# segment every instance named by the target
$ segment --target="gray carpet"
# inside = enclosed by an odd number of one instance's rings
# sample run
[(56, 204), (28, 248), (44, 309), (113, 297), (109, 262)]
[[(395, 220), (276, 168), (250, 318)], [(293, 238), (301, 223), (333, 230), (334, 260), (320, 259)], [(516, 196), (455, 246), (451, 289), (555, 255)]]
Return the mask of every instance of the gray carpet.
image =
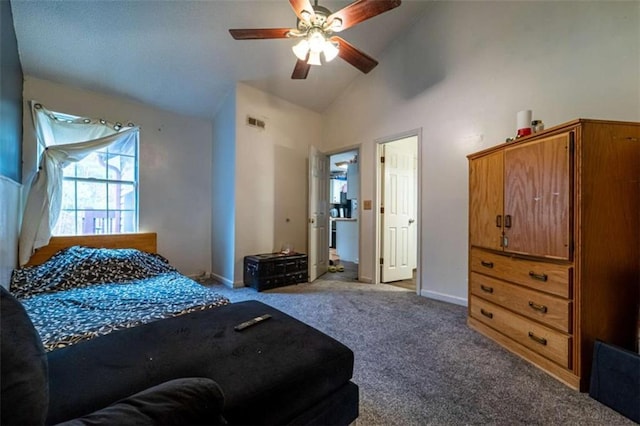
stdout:
[(212, 288), (228, 297), (232, 302), (255, 299), (271, 305), (341, 341), (355, 352), (354, 382), (360, 386), (360, 415), (357, 425), (449, 425), (472, 424), (516, 425), (622, 425), (634, 423), (584, 394), (572, 390), (466, 326), (466, 308), (425, 298), (396, 287), (331, 280), (328, 276), (311, 284), (300, 284), (259, 293), (250, 288), (232, 289), (213, 284)]

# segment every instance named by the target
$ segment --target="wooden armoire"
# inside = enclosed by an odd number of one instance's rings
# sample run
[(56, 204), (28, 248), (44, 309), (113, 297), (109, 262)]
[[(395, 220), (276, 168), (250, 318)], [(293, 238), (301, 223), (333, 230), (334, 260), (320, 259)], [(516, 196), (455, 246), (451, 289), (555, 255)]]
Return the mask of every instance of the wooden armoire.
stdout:
[(469, 326), (542, 369), (574, 389), (588, 390), (594, 340), (599, 340), (634, 350), (638, 328), (640, 273), (640, 123), (578, 119), (532, 135), (469, 155)]

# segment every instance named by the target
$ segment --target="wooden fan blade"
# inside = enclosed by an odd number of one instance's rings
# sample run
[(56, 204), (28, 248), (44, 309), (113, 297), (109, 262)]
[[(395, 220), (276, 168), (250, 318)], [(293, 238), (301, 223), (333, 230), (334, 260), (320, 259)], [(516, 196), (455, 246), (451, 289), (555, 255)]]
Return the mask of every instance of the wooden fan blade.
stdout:
[(330, 15), (327, 19), (329, 23), (336, 18), (340, 19), (343, 24), (339, 27), (334, 27), (332, 31), (338, 32), (353, 26), (363, 21), (371, 18), (401, 5), (401, 0), (357, 0), (340, 10)]
[(306, 79), (308, 75), (311, 65), (307, 64), (307, 62), (303, 60), (297, 60), (291, 78), (294, 79)]
[[(297, 17), (301, 20), (305, 22), (309, 22), (310, 18), (315, 15), (313, 7), (310, 0), (289, 0), (292, 7)], [(305, 17), (302, 12), (306, 11), (310, 14)]]
[(233, 38), (237, 40), (258, 39), (273, 39), (288, 38), (288, 33), (292, 30), (289, 28), (255, 28), (253, 29), (230, 29), (229, 31)]
[(377, 61), (365, 53), (355, 47), (345, 40), (337, 36), (333, 36), (330, 40), (339, 43), (339, 49), (338, 56), (355, 67), (357, 68), (365, 74), (369, 72), (378, 65)]

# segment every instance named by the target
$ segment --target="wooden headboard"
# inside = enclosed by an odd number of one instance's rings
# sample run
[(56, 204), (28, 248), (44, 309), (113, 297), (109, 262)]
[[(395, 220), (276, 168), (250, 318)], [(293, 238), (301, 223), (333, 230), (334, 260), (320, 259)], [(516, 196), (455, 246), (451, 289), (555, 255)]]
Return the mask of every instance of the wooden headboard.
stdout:
[(79, 236), (63, 236), (51, 237), (49, 244), (37, 250), (30, 259), (26, 266), (37, 265), (43, 263), (60, 250), (69, 247), (78, 245), (101, 248), (133, 248), (152, 253), (157, 253), (157, 233), (132, 233), (130, 234), (81, 235)]

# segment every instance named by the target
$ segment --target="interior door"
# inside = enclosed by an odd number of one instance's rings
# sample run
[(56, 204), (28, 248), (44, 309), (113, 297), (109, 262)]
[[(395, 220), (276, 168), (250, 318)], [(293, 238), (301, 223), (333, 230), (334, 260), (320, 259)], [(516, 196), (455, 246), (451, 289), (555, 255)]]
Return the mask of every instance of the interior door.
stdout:
[(383, 195), (382, 234), (383, 258), (381, 276), (381, 282), (389, 282), (408, 279), (412, 279), (415, 262), (417, 227), (415, 222), (416, 200), (415, 182), (416, 164), (415, 147), (409, 143), (393, 142), (383, 145), (384, 153), (383, 173), (384, 179), (382, 189)]
[(311, 145), (309, 155), (309, 189), (308, 210), (309, 214), (308, 221), (308, 268), (309, 282), (312, 282), (320, 276), (327, 272), (328, 266), (329, 242), (328, 243), (329, 232), (328, 197), (329, 179), (329, 163), (327, 155), (321, 152)]
[(570, 213), (571, 133), (565, 133), (505, 150), (505, 158), (504, 247), (506, 251), (556, 258), (570, 259)]

